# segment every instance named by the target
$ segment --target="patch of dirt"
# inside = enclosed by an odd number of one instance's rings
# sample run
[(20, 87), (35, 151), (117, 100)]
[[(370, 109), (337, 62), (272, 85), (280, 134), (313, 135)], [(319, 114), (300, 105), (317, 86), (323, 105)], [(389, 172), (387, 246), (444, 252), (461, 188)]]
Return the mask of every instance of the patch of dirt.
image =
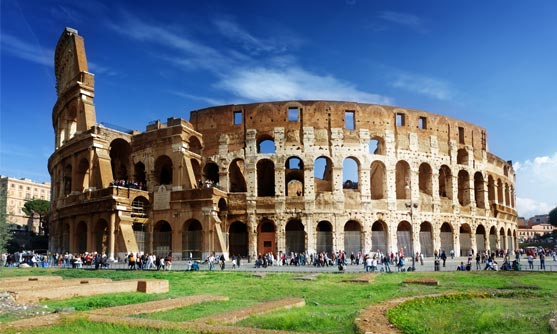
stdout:
[(437, 286), (439, 285), (439, 281), (435, 279), (429, 278), (421, 278), (419, 279), (407, 279), (402, 282), (405, 284), (417, 284), (433, 286)]

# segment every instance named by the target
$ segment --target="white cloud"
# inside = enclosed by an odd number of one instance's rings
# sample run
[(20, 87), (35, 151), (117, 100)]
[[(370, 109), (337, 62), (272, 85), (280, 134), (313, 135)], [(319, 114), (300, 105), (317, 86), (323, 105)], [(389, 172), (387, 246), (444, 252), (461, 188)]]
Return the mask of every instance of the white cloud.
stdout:
[(546, 214), (552, 209), (557, 206), (557, 152), (551, 156), (547, 156), (537, 157), (531, 160), (527, 160), (523, 162), (515, 162), (514, 167), (516, 174), (517, 204), (517, 208), (519, 215), (528, 218), (537, 214)]
[(424, 25), (423, 20), (419, 17), (413, 14), (404, 13), (400, 12), (388, 11), (383, 11), (379, 13), (379, 18), (389, 22), (408, 27), (422, 33), (427, 32), (427, 30)]
[(42, 65), (53, 67), (54, 65), (54, 50), (42, 48), (39, 44), (32, 44), (10, 34), (4, 32), (0, 35), (1, 47), (2, 51), (11, 54), (16, 57)]
[(228, 91), (240, 97), (255, 101), (268, 100), (289, 100), (293, 99), (310, 100), (342, 100), (384, 104), (393, 104), (390, 98), (357, 89), (353, 84), (342, 81), (332, 76), (315, 74), (298, 67), (279, 68), (269, 68), (259, 67), (257, 68), (245, 68), (239, 69), (218, 83), (217, 87)]
[(450, 100), (454, 97), (454, 92), (450, 84), (446, 81), (426, 76), (406, 73), (399, 73), (391, 83), (391, 86), (415, 93), (431, 97), (440, 100)]

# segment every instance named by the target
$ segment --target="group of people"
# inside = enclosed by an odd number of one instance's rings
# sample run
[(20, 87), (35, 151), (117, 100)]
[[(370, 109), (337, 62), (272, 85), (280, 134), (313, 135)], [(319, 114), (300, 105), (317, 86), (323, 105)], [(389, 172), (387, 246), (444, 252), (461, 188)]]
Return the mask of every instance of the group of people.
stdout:
[(126, 179), (122, 179), (120, 180), (115, 180), (110, 183), (111, 186), (117, 186), (142, 190), (146, 190), (146, 187), (142, 182), (132, 181)]
[(159, 270), (172, 270), (172, 254), (170, 253), (166, 256), (158, 256), (155, 254), (136, 253), (130, 252), (127, 256), (125, 260), (128, 266), (128, 270), (150, 270), (154, 269)]

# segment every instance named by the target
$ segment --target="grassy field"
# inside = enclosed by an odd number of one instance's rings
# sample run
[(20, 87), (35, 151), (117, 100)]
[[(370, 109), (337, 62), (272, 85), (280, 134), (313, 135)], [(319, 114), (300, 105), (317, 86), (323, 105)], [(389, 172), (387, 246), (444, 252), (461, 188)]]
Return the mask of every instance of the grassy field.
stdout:
[[(305, 307), (276, 311), (263, 315), (258, 315), (238, 322), (233, 326), (321, 333), (355, 333), (354, 320), (360, 311), (369, 305), (396, 298), (452, 293), (443, 297), (414, 299), (391, 309), (388, 314), (390, 320), (406, 333), (546, 333), (549, 314), (557, 309), (557, 282), (555, 274), (535, 272), (446, 272), (377, 274), (370, 284), (345, 282), (362, 274), (321, 274), (313, 281), (295, 280), (301, 273), (270, 273), (261, 278), (246, 272), (207, 272), (99, 271), (60, 269), (3, 269), (0, 273), (3, 277), (18, 275), (59, 275), (66, 278), (95, 277), (104, 277), (116, 280), (134, 278), (157, 278), (170, 280), (170, 292), (166, 294), (153, 294), (127, 293), (75, 298), (69, 300), (45, 302), (49, 310), (73, 307), (77, 311), (85, 311), (112, 306), (136, 303), (172, 297), (206, 294), (227, 296), (230, 300), (222, 302), (210, 302), (159, 313), (128, 315), (133, 317), (171, 321), (184, 321), (213, 315), (217, 323), (220, 314), (268, 301), (291, 297), (304, 298)], [(92, 322), (76, 315), (62, 324), (17, 333), (185, 333), (170, 329), (158, 330)], [(407, 278), (425, 278), (439, 280), (439, 286), (429, 286), (403, 283)], [(14, 320), (8, 315), (0, 315), (0, 321)], [(6, 329), (0, 324), (0, 332), (16, 333)]]

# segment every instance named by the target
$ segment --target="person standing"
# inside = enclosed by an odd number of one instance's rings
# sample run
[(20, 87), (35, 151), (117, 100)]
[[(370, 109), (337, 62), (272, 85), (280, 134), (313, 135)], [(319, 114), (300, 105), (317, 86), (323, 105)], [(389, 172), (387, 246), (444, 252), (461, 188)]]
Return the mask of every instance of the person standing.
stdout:
[(443, 263), (443, 267), (447, 266), (446, 265), (447, 256), (444, 250), (443, 250), (440, 257), (441, 257), (441, 259)]
[(542, 252), (539, 254), (540, 264), (540, 270), (545, 270), (545, 256), (544, 252)]

